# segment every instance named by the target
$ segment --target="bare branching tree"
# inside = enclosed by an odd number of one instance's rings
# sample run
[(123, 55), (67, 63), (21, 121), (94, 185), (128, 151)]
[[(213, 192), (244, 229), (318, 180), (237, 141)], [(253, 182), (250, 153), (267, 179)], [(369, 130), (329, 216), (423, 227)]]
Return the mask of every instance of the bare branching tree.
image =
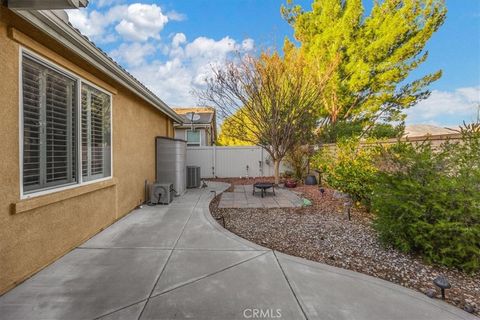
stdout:
[(206, 89), (196, 93), (204, 103), (214, 105), (220, 118), (228, 119), (229, 129), (228, 136), (263, 147), (273, 160), (275, 176), (275, 182), (279, 184), (279, 168), (280, 162), (291, 148), (296, 145), (308, 142), (316, 125), (319, 107), (321, 89), (327, 78), (328, 74), (321, 75), (311, 70), (312, 66), (308, 64), (301, 54), (297, 52), (291, 51), (283, 57), (276, 53), (264, 53), (257, 57), (248, 56), (240, 57), (237, 61), (228, 63), (224, 68), (213, 68), (213, 76), (207, 80)]

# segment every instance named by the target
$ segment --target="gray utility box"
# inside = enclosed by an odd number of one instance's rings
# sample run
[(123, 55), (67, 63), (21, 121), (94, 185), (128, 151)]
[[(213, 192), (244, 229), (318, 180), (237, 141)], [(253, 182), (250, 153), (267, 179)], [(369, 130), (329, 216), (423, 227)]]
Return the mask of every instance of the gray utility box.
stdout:
[(149, 202), (153, 204), (168, 204), (172, 202), (173, 200), (174, 192), (173, 188), (173, 184), (169, 183), (154, 183), (149, 186)]
[(187, 188), (199, 188), (201, 183), (201, 174), (200, 167), (196, 166), (187, 166)]
[(172, 183), (174, 191), (177, 196), (183, 194), (186, 190), (186, 140), (174, 139), (166, 137), (156, 137), (156, 183)]

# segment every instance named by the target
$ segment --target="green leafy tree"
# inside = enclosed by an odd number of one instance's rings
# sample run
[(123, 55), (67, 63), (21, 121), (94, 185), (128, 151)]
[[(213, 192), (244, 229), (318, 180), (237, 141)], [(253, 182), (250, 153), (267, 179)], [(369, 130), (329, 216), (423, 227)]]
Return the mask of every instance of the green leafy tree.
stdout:
[(402, 136), (405, 128), (403, 122), (399, 124), (395, 124), (379, 122), (369, 128), (368, 132), (364, 132), (364, 126), (362, 122), (340, 120), (334, 125), (324, 126), (319, 134), (320, 141), (324, 143), (334, 143), (348, 139), (354, 139), (360, 137), (367, 139), (385, 140), (387, 139), (398, 138)]
[[(300, 50), (306, 54), (316, 72), (323, 72), (335, 64), (335, 69), (322, 91), (320, 117), (321, 127), (334, 126), (345, 121), (361, 126), (363, 132), (367, 132), (380, 120), (384, 122), (401, 121), (404, 117), (403, 110), (428, 97), (430, 93), (427, 89), (428, 85), (441, 77), (441, 70), (409, 82), (407, 77), (427, 59), (428, 53), (424, 48), (427, 42), (443, 23), (446, 16), (446, 8), (442, 0), (376, 0), (369, 15), (365, 15), (362, 0), (314, 0), (311, 11), (306, 11), (300, 6), (288, 0), (287, 5), (281, 7), (282, 15), (294, 28), (295, 39), (300, 42)], [(290, 48), (295, 46), (286, 39), (285, 47)]]
[[(220, 132), (219, 136), (217, 140), (217, 144), (223, 146), (243, 146), (256, 145), (257, 142), (254, 136), (243, 126), (239, 126), (238, 123), (234, 118), (229, 117), (224, 119), (220, 127)], [(243, 119), (242, 122), (247, 123), (249, 119)], [(242, 138), (246, 136), (249, 138)]]

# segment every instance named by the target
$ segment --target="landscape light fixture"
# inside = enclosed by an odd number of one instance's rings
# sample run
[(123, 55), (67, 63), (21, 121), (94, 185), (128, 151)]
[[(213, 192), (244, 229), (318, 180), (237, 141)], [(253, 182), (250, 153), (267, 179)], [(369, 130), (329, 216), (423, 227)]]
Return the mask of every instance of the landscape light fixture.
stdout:
[(451, 285), (446, 277), (442, 276), (437, 276), (433, 281), (434, 284), (441, 289), (442, 300), (445, 300), (445, 289), (450, 289), (451, 287)]
[(349, 196), (344, 203), (344, 204), (347, 209), (348, 222), (349, 221), (351, 221), (351, 209), (353, 205), (353, 202), (351, 198)]
[(319, 190), (321, 194), (322, 198), (324, 196), (325, 190), (323, 187), (320, 187)]

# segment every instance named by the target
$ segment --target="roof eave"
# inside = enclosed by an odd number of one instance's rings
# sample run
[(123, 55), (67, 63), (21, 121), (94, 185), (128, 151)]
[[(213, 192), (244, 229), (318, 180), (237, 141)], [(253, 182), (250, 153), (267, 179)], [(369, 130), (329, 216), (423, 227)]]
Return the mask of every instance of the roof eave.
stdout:
[(116, 81), (129, 89), (141, 98), (149, 103), (178, 123), (183, 123), (182, 118), (177, 114), (165, 103), (132, 76), (122, 69), (112, 60), (96, 47), (88, 40), (66, 23), (56, 16), (53, 12), (48, 11), (11, 10), (18, 15), (53, 38), (64, 46), (69, 49)]

